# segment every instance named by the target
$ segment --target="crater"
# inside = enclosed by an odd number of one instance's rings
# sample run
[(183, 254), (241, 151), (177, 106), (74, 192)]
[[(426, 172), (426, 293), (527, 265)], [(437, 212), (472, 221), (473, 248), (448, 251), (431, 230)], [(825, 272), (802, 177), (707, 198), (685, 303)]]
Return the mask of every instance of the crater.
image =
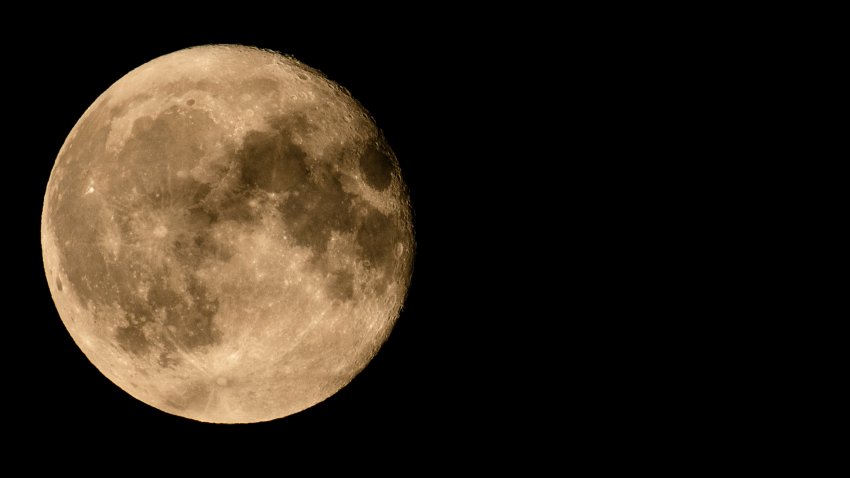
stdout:
[(61, 279), (58, 277), (56, 277), (55, 282), (57, 288), (60, 293), (63, 289), (63, 285)]

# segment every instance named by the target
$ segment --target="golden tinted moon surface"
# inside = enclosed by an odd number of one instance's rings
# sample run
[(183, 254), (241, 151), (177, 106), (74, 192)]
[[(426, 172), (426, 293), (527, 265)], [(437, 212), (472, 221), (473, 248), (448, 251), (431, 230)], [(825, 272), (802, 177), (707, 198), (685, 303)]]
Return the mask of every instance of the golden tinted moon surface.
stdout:
[(41, 226), (43, 257), (50, 290), (62, 321), (81, 350), (104, 375), (134, 397), (165, 412), (205, 422), (244, 423), (271, 420), (299, 412), (333, 395), (363, 369), (386, 339), (399, 315), (411, 276), (414, 245), (410, 205), (397, 160), (370, 116), (344, 89), (298, 61), (272, 52), (232, 44), (191, 48), (166, 55), (133, 70), (110, 87), (83, 114), (60, 149), (46, 189)]

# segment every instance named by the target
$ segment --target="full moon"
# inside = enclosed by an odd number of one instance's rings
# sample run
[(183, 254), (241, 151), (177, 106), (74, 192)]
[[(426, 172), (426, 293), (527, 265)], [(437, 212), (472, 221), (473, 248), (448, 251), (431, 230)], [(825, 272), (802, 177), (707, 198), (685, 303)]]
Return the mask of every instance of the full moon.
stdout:
[(106, 377), (134, 397), (162, 411), (203, 422), (246, 423), (271, 420), (297, 413), (333, 395), (358, 375), (386, 340), (401, 310), (411, 277), (414, 241), (409, 198), (396, 157), (368, 113), (344, 89), (297, 60), (268, 51), (232, 44), (189, 48), (154, 59), (120, 78), (87, 109), (62, 145), (46, 187), (41, 222), (42, 252), (50, 291), (62, 321), (79, 348)]

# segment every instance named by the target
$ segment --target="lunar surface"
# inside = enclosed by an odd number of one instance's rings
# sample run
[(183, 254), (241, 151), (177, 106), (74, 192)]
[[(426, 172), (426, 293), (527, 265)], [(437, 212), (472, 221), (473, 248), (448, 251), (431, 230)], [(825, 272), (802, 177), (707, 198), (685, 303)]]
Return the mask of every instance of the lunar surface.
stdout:
[(46, 188), (41, 231), (45, 271), (56, 307), (68, 331), (89, 360), (109, 379), (136, 398), (163, 411), (203, 422), (240, 423), (267, 421), (299, 412), (333, 395), (363, 369), (389, 335), (402, 307), (411, 275), (414, 245), (409, 198), (394, 154), (369, 115), (345, 90), (296, 60), (249, 47), (222, 45), (188, 48), (156, 59), (125, 75), (98, 98), (82, 116), (60, 150)]

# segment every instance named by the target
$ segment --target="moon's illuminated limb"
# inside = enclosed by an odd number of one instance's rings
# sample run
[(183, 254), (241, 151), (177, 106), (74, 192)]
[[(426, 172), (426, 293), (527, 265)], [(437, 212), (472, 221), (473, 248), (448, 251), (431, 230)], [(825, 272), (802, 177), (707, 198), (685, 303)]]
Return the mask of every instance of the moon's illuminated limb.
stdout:
[(166, 412), (208, 422), (256, 422), (290, 415), (325, 399), (349, 382), (368, 362), (386, 338), (400, 310), (410, 278), (414, 245), (408, 197), (394, 155), (365, 111), (344, 90), (297, 61), (270, 52), (238, 46), (209, 46), (178, 51), (147, 63), (120, 79), (96, 100), (73, 129), (58, 155), (46, 192), (42, 218), (42, 239), (45, 267), (54, 301), (65, 325), (84, 353), (107, 377), (135, 397)]

